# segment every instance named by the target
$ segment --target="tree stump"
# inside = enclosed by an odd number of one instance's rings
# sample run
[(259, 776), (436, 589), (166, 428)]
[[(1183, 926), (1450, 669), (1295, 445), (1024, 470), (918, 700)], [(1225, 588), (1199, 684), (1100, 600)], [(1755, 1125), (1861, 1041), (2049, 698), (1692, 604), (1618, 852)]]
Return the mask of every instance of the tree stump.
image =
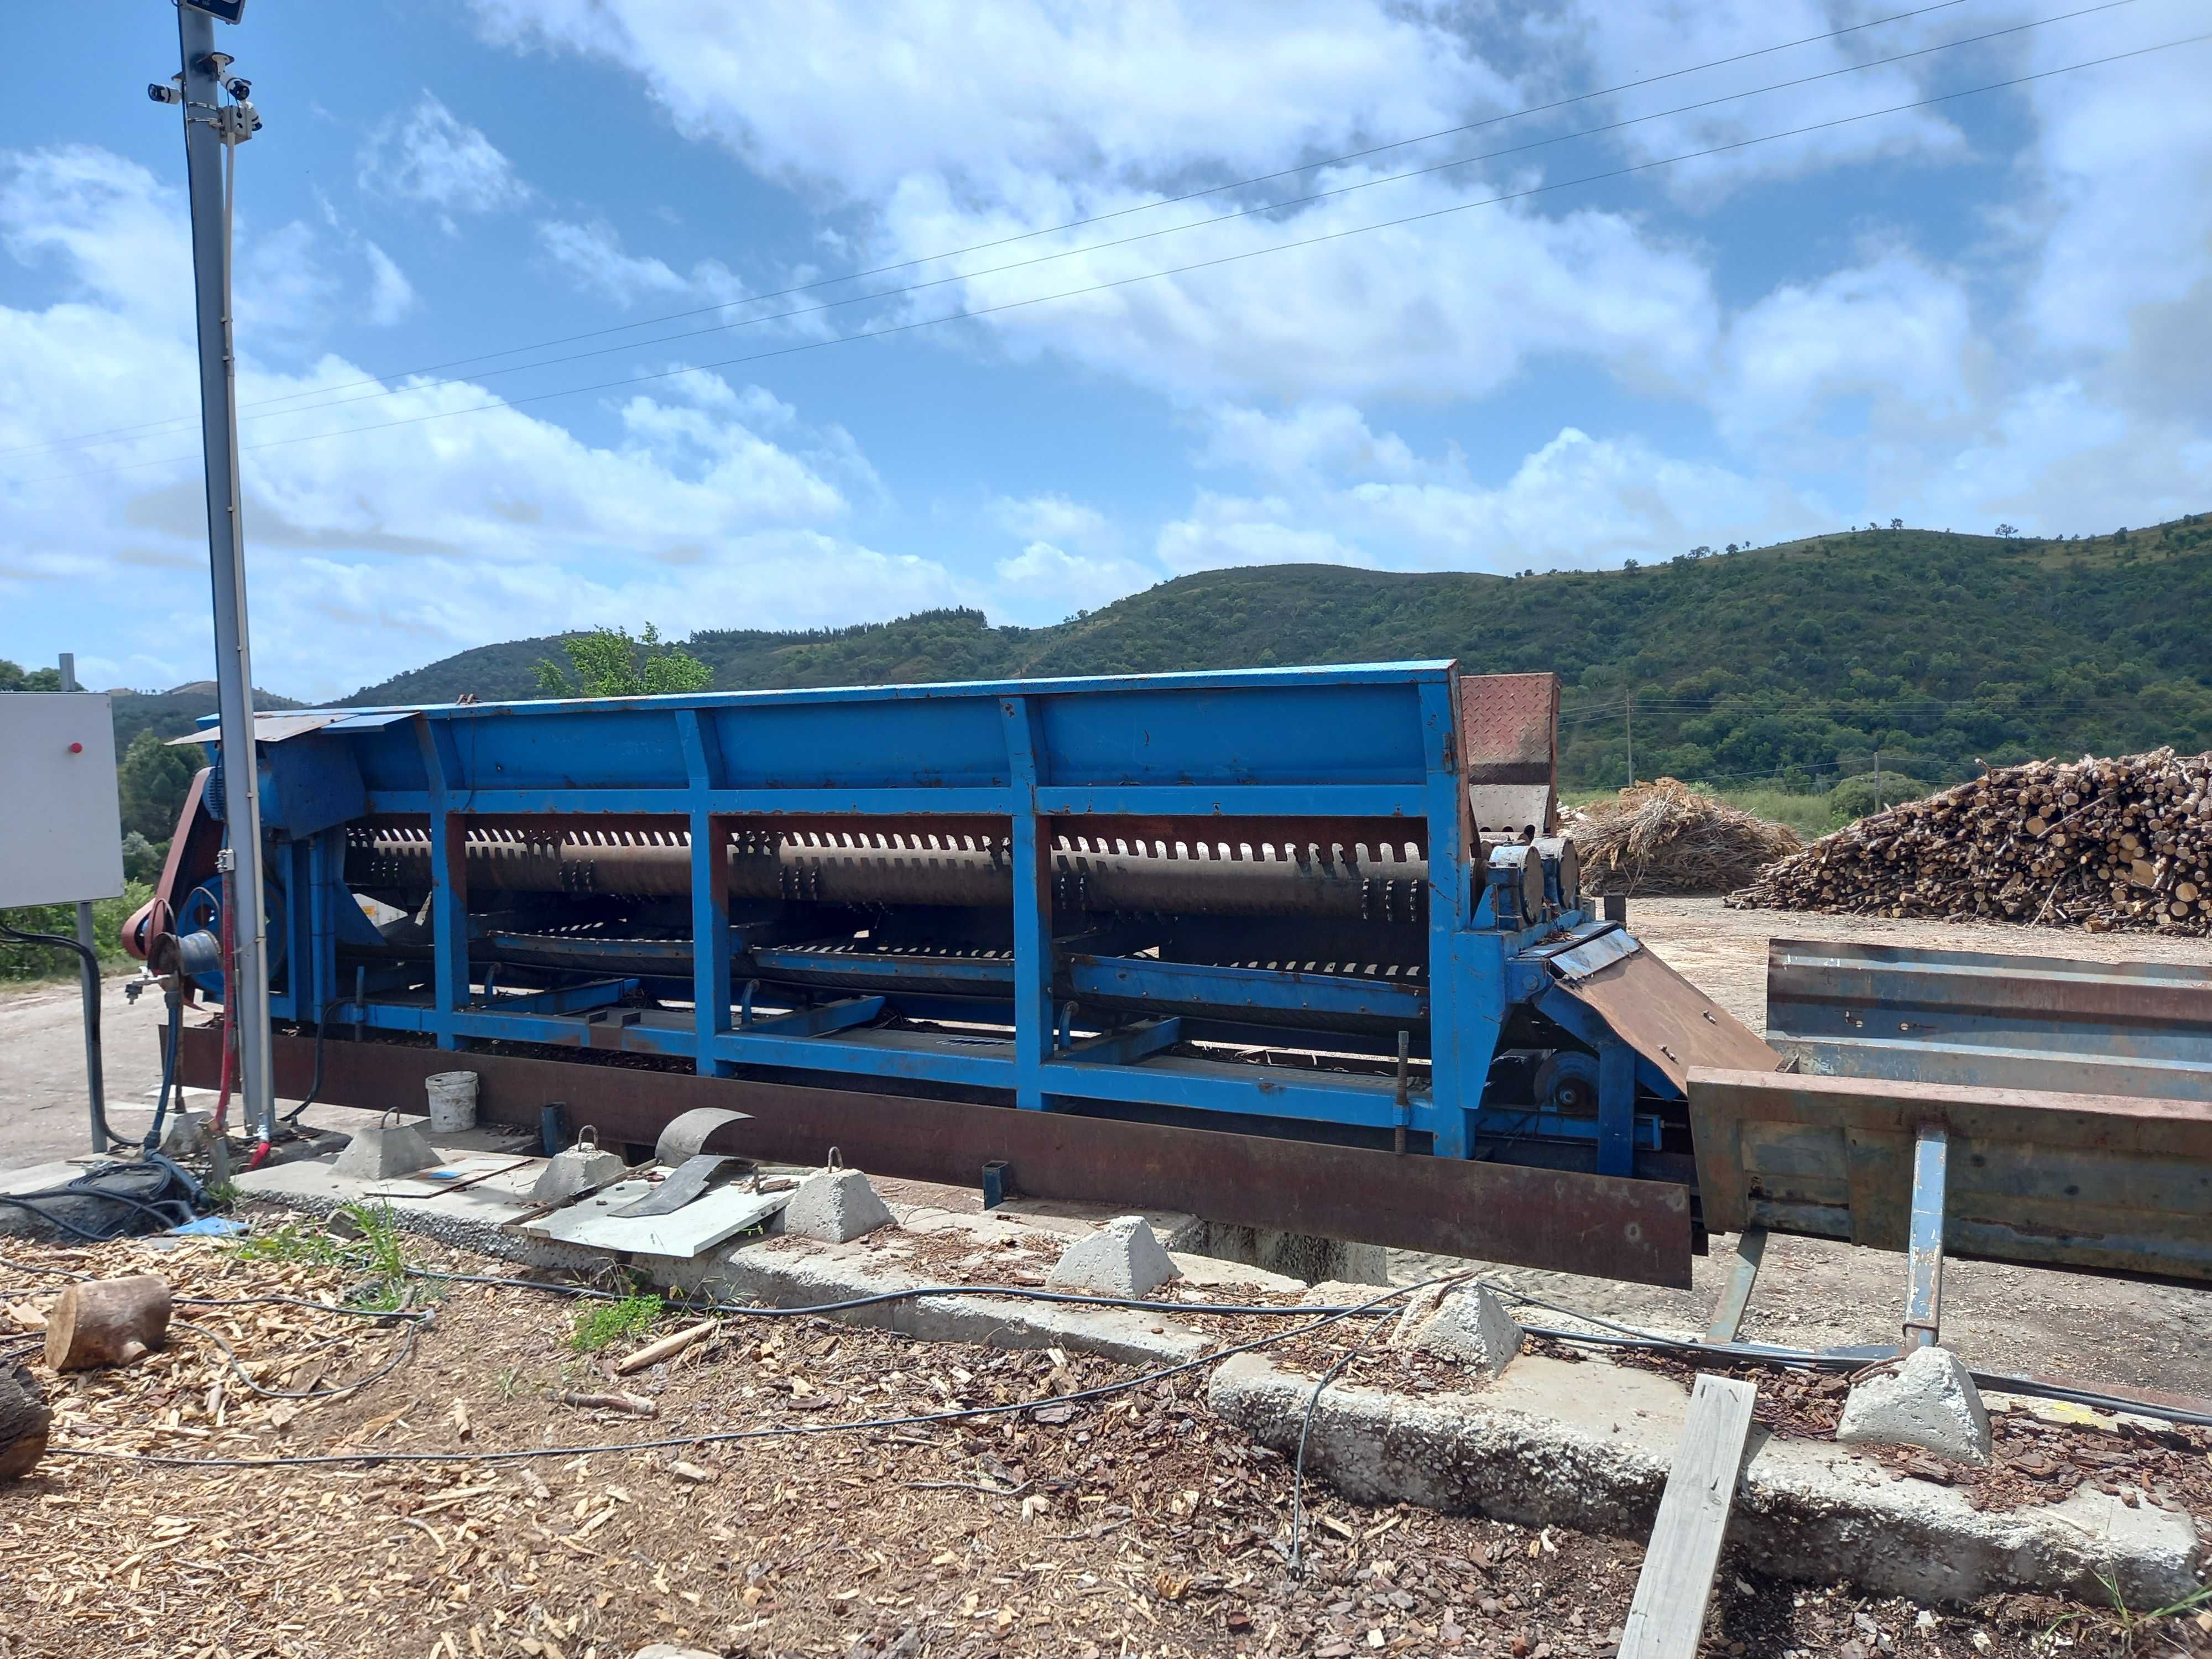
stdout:
[(164, 1346), (171, 1313), (171, 1291), (159, 1275), (143, 1274), (112, 1279), (77, 1283), (64, 1291), (48, 1316), (45, 1337), (45, 1358), (49, 1367), (57, 1372), (129, 1364)]
[(35, 1377), (20, 1363), (0, 1366), (0, 1480), (12, 1480), (29, 1472), (46, 1448), (52, 1416)]

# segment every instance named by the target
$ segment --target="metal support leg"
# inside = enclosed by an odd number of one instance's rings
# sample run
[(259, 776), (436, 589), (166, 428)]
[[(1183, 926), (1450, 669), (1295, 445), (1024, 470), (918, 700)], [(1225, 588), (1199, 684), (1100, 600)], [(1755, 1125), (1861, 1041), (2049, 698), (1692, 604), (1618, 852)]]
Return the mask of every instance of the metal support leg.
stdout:
[(1603, 1176), (1630, 1176), (1634, 1173), (1634, 1133), (1636, 1055), (1624, 1042), (1605, 1042), (1599, 1048), (1598, 1132), (1596, 1173)]
[(1905, 1347), (1932, 1346), (1939, 1344), (1948, 1144), (1948, 1129), (1938, 1125), (1922, 1125), (1916, 1133), (1910, 1235), (1907, 1255), (1907, 1300), (1903, 1336)]
[(1037, 1110), (1045, 1107), (1042, 1073), (1054, 1044), (1052, 901), (1048, 838), (1045, 823), (1035, 809), (1039, 745), (1035, 712), (1025, 697), (1001, 699), (1010, 773), (1016, 797), (1010, 823), (1014, 966), (1016, 1106)]
[(1719, 1345), (1734, 1343), (1737, 1339), (1762, 1262), (1768, 1230), (1760, 1226), (1750, 1226), (1739, 1236), (1732, 1270), (1705, 1336), (1705, 1342)]

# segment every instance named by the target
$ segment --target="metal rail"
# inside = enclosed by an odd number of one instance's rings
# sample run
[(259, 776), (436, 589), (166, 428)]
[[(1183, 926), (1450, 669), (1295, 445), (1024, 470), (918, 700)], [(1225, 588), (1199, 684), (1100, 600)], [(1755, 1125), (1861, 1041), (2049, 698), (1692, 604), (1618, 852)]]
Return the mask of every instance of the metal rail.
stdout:
[(2108, 963), (1849, 943), (1777, 939), (1770, 945), (1767, 994), (1769, 1042), (1808, 1073), (1923, 1082), (2212, 1101), (2212, 968), (2141, 963)]
[[(835, 1146), (849, 1163), (883, 1175), (974, 1187), (995, 1162), (1005, 1187), (1036, 1198), (1079, 1200), (1185, 1212), (1213, 1221), (1683, 1288), (1689, 1285), (1693, 1225), (1687, 1188), (1675, 1183), (1417, 1156), (1309, 1140), (937, 1099), (738, 1079), (477, 1050), (466, 1062), (479, 1076), (478, 1110), (483, 1118), (536, 1133), (545, 1105), (564, 1102), (572, 1122), (593, 1124), (604, 1142), (651, 1146), (669, 1121), (695, 1107), (726, 1107), (749, 1115), (715, 1135), (703, 1150), (817, 1165)], [(422, 1097), (423, 1079), (453, 1060), (429, 1046), (332, 1041), (325, 1048), (321, 1099), (374, 1109)], [(306, 1088), (315, 1063), (313, 1039), (279, 1036), (276, 1051), (279, 1091), (296, 1098)], [(182, 1036), (179, 1070), (195, 1087), (211, 1085), (220, 1056), (213, 1027), (189, 1027)]]

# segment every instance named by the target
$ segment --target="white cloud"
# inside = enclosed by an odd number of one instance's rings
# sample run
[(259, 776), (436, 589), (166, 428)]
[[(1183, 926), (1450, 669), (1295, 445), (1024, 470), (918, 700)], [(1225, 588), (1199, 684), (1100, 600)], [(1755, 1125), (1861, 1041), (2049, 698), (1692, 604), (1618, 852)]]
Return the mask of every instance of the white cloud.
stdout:
[(1287, 155), (1328, 153), (1371, 132), (1392, 137), (1448, 125), (1470, 100), (1503, 101), (1510, 90), (1447, 27), (1382, 0), (1270, 0), (1270, 3), (1063, 5), (1026, 0), (982, 7), (930, 0), (760, 0), (744, 6), (703, 6), (692, 0), (476, 0), (477, 15), (497, 39), (607, 58), (635, 71), (684, 131), (726, 144), (766, 175), (804, 181), (848, 200), (876, 201), (912, 175), (958, 178), (977, 200), (1022, 200), (1040, 179), (1108, 179), (1172, 172), (1200, 157), (1249, 173), (1280, 166)]
[(425, 90), (412, 107), (389, 116), (370, 132), (360, 155), (358, 182), (365, 192), (417, 202), (439, 209), (446, 215), (488, 212), (520, 206), (532, 195), (508, 159), (483, 131), (458, 119), (436, 95)]
[(1803, 437), (1836, 398), (1863, 396), (1877, 404), (1876, 422), (1944, 422), (1969, 413), (1979, 351), (1966, 284), (1904, 252), (1892, 252), (1860, 266), (1838, 270), (1809, 284), (1783, 283), (1734, 319), (1721, 348), (1714, 400), (1720, 425), (1735, 443), (1749, 447)]
[(374, 242), (367, 242), (363, 247), (372, 272), (368, 314), (370, 323), (379, 326), (390, 326), (398, 322), (416, 308), (418, 298), (410, 283), (395, 262)]
[(1103, 543), (1110, 538), (1110, 527), (1104, 514), (1096, 508), (1058, 493), (1047, 493), (1020, 498), (997, 496), (988, 504), (988, 514), (996, 524), (1019, 538), (1043, 542), (1088, 544)]
[(537, 227), (539, 244), (548, 256), (583, 289), (601, 294), (626, 307), (645, 299), (687, 295), (697, 289), (720, 289), (717, 297), (738, 298), (739, 289), (726, 269), (712, 262), (702, 264), (689, 279), (658, 258), (625, 253), (618, 233), (602, 221), (587, 225), (562, 221), (544, 221)]
[(1056, 621), (1079, 611), (1097, 608), (1162, 580), (1162, 572), (1112, 555), (1076, 555), (1044, 540), (1030, 542), (1018, 556), (1000, 561), (995, 567), (1002, 607), (1018, 621), (1036, 623)]
[[(805, 626), (886, 617), (966, 596), (938, 562), (876, 551), (847, 532), (854, 502), (881, 495), (872, 468), (844, 431), (811, 424), (772, 393), (696, 373), (671, 379), (618, 407), (619, 438), (590, 445), (554, 422), (509, 407), (354, 433), (342, 441), (283, 443), (292, 435), (362, 424), (358, 415), (288, 414), (247, 421), (242, 465), (258, 678), (293, 696), (332, 696), (470, 644), (601, 621), (657, 621), (674, 635), (712, 625)], [(72, 298), (41, 309), (0, 306), (0, 450), (146, 419), (148, 386), (190, 387), (196, 361), (190, 319), (137, 272), (190, 268), (176, 194), (120, 157), (76, 152), (6, 157), (0, 178), (0, 246), (56, 264)], [(204, 499), (188, 430), (70, 450), (0, 455), (0, 653), (23, 629), (72, 636), (96, 628), (115, 676), (149, 684), (204, 677), (208, 661)], [(245, 404), (358, 380), (361, 368), (331, 356), (295, 374), (246, 357), (239, 387)], [(478, 387), (418, 381), (374, 406), (380, 422), (481, 408), (489, 399)], [(39, 218), (54, 203), (73, 217)]]
[[(1296, 410), (1279, 418), (1249, 410), (1214, 411), (1211, 428), (1238, 434), (1254, 470), (1279, 488), (1254, 496), (1202, 489), (1189, 512), (1162, 529), (1156, 550), (1163, 563), (1179, 573), (1233, 564), (1320, 561), (1401, 569), (1471, 569), (1497, 572), (1601, 566), (1672, 556), (1696, 543), (1721, 539), (1772, 540), (1820, 524), (1814, 504), (1721, 465), (1668, 457), (1634, 437), (1598, 439), (1570, 427), (1524, 459), (1504, 483), (1486, 487), (1472, 480), (1456, 447), (1433, 459), (1419, 458), (1395, 434), (1376, 434), (1347, 410)], [(1357, 441), (1312, 448), (1310, 435), (1328, 430)]]
[[(1917, 101), (1948, 61), (1942, 53), (1843, 74), (1830, 73), (1996, 27), (2013, 19), (1951, 11), (1830, 40), (1813, 40), (1838, 27), (1896, 13), (1853, 0), (1711, 0), (1688, 7), (1619, 3), (1619, 0), (1573, 0), (1563, 11), (1533, 25), (1531, 33), (1549, 42), (1572, 89), (1627, 84), (1678, 66), (1717, 64), (1717, 67), (1578, 106), (1568, 114), (1575, 128), (1642, 118), (1721, 98), (1713, 106), (1623, 126), (1607, 140), (1634, 163), (1671, 158)], [(1944, 112), (1925, 109), (1854, 121), (1673, 165), (1656, 174), (1653, 185), (1700, 205), (1752, 180), (1797, 177), (1843, 164), (1906, 157), (1926, 161), (1966, 159), (1967, 143)], [(1721, 61), (1794, 40), (1809, 44), (1733, 63)], [(1808, 82), (1753, 96), (1735, 96), (1791, 81)]]

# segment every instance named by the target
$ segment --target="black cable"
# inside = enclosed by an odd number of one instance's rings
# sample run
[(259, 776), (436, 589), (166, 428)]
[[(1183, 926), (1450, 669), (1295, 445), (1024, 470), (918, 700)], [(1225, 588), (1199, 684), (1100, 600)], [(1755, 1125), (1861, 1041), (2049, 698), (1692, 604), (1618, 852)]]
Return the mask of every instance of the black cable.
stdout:
[(1379, 1322), (1369, 1327), (1356, 1343), (1327, 1369), (1315, 1382), (1302, 1420), (1293, 1470), (1293, 1509), (1291, 1554), (1288, 1564), (1291, 1577), (1304, 1578), (1303, 1545), (1305, 1534), (1303, 1503), (1304, 1472), (1310, 1431), (1323, 1390), (1364, 1352), (1382, 1327)]
[(306, 1110), (313, 1103), (321, 1086), (324, 1064), (325, 1033), (330, 1012), (349, 999), (342, 995), (326, 1001), (319, 1012), (314, 1038), (313, 1070), (308, 1089), (304, 1097), (291, 1111), (283, 1115), (282, 1121), (296, 1125)]
[[(88, 978), (92, 994), (86, 1000), (86, 1022), (88, 1044), (96, 1051), (100, 1047), (101, 1030), (100, 985), (99, 959), (94, 949), (69, 936), (20, 931), (0, 921), (0, 937), (17, 943), (46, 945), (70, 951), (79, 957)], [(103, 1101), (94, 1098), (91, 1103), (94, 1126), (109, 1150), (125, 1146), (106, 1121)]]
[(152, 1152), (158, 1149), (172, 1092), (180, 1040), (182, 1001), (181, 975), (173, 976), (164, 993), (167, 1005), (167, 1032), (162, 1054), (162, 1065), (156, 1111), (142, 1147), (146, 1152)]
[[(1313, 161), (1297, 166), (948, 250), (714, 304), (413, 368), (385, 372), (368, 379), (241, 404), (242, 412), (267, 408), (325, 392), (341, 392), (540, 349), (784, 297), (1060, 233), (1258, 185), (1588, 101), (1675, 78), (1954, 8), (1965, 0), (1938, 0), (1936, 3), (1540, 104), (1458, 125)], [(173, 426), (199, 418), (185, 415), (2, 450), (0, 456), (46, 450)]]
[[(41, 1207), (44, 1204), (88, 1200), (116, 1204), (153, 1217), (163, 1231), (194, 1221), (206, 1204), (205, 1193), (195, 1178), (172, 1160), (157, 1152), (148, 1152), (136, 1163), (110, 1163), (99, 1165), (61, 1186), (27, 1192), (0, 1194), (0, 1203), (20, 1208), (88, 1243), (106, 1243), (126, 1234), (128, 1229), (120, 1225), (104, 1233)], [(165, 1171), (165, 1179), (147, 1197), (96, 1184), (148, 1167)], [(160, 1196), (174, 1189), (177, 1196)]]
[[(228, 1340), (214, 1330), (186, 1320), (173, 1318), (171, 1323), (215, 1343), (239, 1379), (254, 1394), (273, 1399), (295, 1401), (329, 1400), (357, 1391), (390, 1375), (413, 1355), (421, 1330), (434, 1316), (430, 1310), (395, 1310), (380, 1311), (376, 1317), (404, 1319), (407, 1322), (403, 1338), (393, 1353), (381, 1366), (360, 1378), (332, 1387), (299, 1391), (270, 1389), (255, 1381)], [(330, 1346), (328, 1341), (315, 1346)]]
[[(247, 453), (379, 431), (655, 382), (675, 377), (757, 362), (855, 342), (884, 339), (918, 330), (983, 318), (1331, 243), (1367, 233), (1419, 223), (1478, 208), (1520, 201), (1571, 188), (1625, 179), (1662, 167), (2021, 85), (2211, 40), (2207, 33), (1894, 105), (1500, 194), (1070, 289), (704, 362), (686, 364), (609, 380), (324, 431), (262, 441), (242, 447)], [(178, 456), (32, 479), (29, 483), (72, 481), (196, 459)]]

